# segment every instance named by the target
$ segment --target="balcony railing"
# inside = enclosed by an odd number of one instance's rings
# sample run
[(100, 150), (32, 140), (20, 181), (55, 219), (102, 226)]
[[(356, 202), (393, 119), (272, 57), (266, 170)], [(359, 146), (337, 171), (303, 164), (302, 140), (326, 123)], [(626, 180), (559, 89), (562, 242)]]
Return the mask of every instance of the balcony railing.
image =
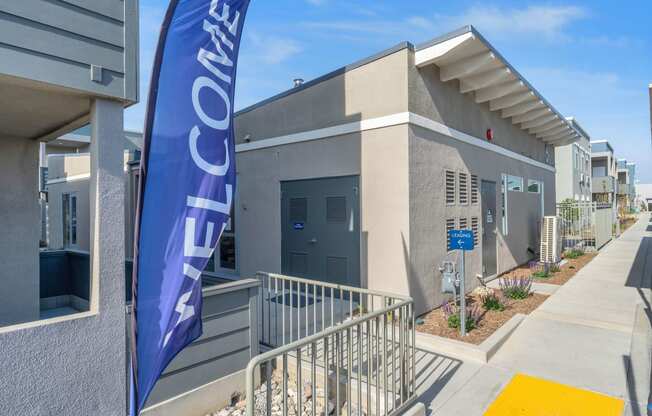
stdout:
[[(254, 358), (247, 368), (247, 415), (294, 414), (318, 415), (325, 410), (325, 414), (374, 414), (395, 415), (407, 407), (415, 397), (415, 334), (413, 302), (411, 298), (381, 292), (274, 274), (258, 273), (262, 284), (259, 302), (259, 337), (261, 344), (274, 349)], [(261, 387), (257, 389), (257, 381), (262, 381)]]
[(592, 176), (592, 193), (610, 193), (614, 192), (615, 186), (615, 182), (614, 177), (610, 176)]
[(631, 193), (631, 185), (624, 183), (619, 183), (618, 185), (617, 194), (620, 195), (630, 195)]

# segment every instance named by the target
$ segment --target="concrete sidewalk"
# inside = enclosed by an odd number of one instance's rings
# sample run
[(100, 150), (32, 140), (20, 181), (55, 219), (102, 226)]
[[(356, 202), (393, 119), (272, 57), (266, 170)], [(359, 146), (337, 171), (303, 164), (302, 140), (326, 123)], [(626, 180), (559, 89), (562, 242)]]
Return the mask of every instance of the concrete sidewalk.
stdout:
[(649, 415), (646, 410), (650, 388), (650, 352), (652, 347), (649, 315), (650, 291), (652, 284), (652, 224), (648, 214), (643, 214), (638, 222), (620, 237), (606, 246), (596, 258), (559, 289), (522, 323), (488, 364), (456, 361), (440, 357), (433, 359), (424, 358), (423, 364), (433, 362), (432, 366), (422, 365), (419, 372), (420, 400), (426, 403), (428, 414), (447, 416), (460, 415), (482, 415), (516, 373), (521, 373), (622, 399), (626, 403), (624, 414), (634, 416)]

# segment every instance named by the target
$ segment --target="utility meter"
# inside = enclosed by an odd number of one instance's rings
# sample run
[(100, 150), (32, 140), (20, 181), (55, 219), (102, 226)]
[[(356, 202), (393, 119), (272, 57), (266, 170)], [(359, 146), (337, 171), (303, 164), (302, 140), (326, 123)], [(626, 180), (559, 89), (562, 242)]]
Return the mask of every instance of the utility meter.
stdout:
[(455, 262), (447, 260), (442, 262), (442, 265), (438, 268), (442, 274), (442, 280), (441, 289), (442, 293), (456, 295), (456, 289), (459, 284), (458, 276), (456, 271)]

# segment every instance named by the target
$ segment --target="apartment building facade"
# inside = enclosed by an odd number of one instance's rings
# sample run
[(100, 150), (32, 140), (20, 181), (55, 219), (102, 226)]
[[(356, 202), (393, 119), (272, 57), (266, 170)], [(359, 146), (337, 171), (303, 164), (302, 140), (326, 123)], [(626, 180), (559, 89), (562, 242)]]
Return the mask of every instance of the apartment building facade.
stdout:
[(586, 132), (579, 124), (575, 118), (568, 118), (580, 136), (568, 141), (555, 145), (556, 190), (556, 203), (570, 200), (582, 202), (592, 202), (591, 179), (592, 173), (590, 136)]
[(617, 162), (614, 153), (613, 148), (609, 142), (605, 140), (591, 142), (592, 188), (593, 199), (595, 202), (615, 204), (618, 184), (617, 167)]
[(635, 209), (636, 191), (636, 164), (629, 162), (625, 159), (619, 159), (617, 162), (617, 176), (618, 180), (617, 201), (618, 209), (621, 214), (625, 214)]

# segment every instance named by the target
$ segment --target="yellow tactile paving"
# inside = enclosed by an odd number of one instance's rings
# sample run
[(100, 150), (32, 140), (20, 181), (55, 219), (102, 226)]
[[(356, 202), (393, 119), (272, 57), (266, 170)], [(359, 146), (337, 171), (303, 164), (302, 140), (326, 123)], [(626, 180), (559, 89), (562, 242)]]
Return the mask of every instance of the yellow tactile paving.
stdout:
[(621, 416), (624, 408), (623, 400), (557, 383), (522, 374), (516, 374), (486, 411), (483, 416)]

